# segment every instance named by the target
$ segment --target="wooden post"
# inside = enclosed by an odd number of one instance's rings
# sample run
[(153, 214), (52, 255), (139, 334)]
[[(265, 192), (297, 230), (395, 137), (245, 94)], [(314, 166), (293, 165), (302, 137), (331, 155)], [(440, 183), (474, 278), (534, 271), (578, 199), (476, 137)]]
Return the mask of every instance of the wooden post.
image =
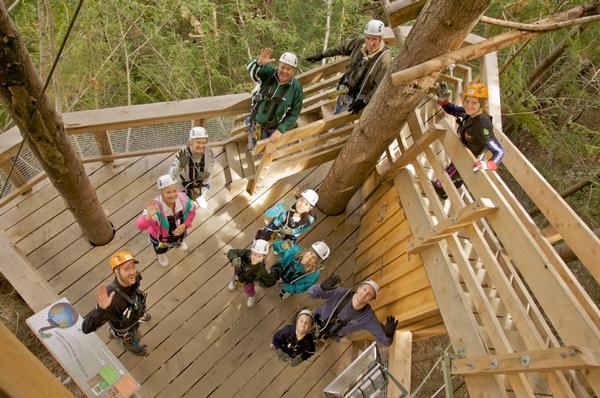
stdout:
[[(113, 154), (113, 150), (109, 135), (108, 136), (108, 131), (104, 131), (106, 132), (101, 132), (95, 133), (95, 139), (99, 152), (101, 156), (109, 156)], [(104, 163), (112, 163), (113, 161), (112, 159), (104, 161)]]
[(247, 188), (249, 193), (252, 195), (261, 187), (261, 181), (265, 179), (265, 174), (268, 170), (270, 166), (273, 161), (273, 155), (276, 151), (276, 147), (274, 143), (268, 142), (266, 145), (265, 150), (262, 156), (253, 179), (249, 183)]
[[(396, 331), (394, 337), (393, 343), (389, 350), (388, 365), (389, 372), (393, 375), (408, 392), (410, 395), (411, 383), (412, 349), (412, 333), (409, 331)], [(393, 397), (397, 397), (401, 392), (393, 382), (388, 383), (388, 396)]]

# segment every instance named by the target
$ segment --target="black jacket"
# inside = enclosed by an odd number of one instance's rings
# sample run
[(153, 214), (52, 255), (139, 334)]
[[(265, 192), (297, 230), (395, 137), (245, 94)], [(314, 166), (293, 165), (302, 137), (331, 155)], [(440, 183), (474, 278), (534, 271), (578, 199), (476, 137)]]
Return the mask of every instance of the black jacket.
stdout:
[(273, 337), (272, 343), (275, 348), (280, 349), (292, 358), (301, 355), (303, 360), (307, 359), (315, 353), (316, 349), (315, 350), (314, 336), (311, 332), (304, 336), (301, 340), (297, 340), (294, 325), (288, 325), (276, 332)]
[(83, 333), (90, 333), (95, 331), (108, 321), (111, 328), (117, 331), (127, 329), (138, 324), (140, 317), (145, 313), (145, 304), (146, 294), (139, 290), (140, 282), (142, 278), (139, 272), (133, 286), (125, 287), (120, 286), (116, 278), (108, 287), (108, 294), (114, 291), (116, 286), (119, 286), (122, 293), (129, 297), (134, 304), (132, 304), (117, 291), (114, 296), (110, 305), (106, 310), (102, 309), (96, 305), (96, 308), (87, 314), (84, 318), (82, 326)]

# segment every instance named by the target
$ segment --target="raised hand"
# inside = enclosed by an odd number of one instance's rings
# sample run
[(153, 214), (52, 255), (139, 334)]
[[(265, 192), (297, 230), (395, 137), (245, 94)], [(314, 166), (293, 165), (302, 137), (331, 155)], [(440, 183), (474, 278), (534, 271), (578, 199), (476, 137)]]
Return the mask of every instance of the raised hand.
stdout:
[(451, 96), (451, 92), (446, 82), (438, 82), (436, 86), (438, 99), (440, 101), (447, 101), (450, 97)]
[(338, 275), (334, 274), (330, 276), (321, 283), (320, 286), (322, 290), (331, 290), (335, 288), (341, 281), (341, 279)]
[(258, 60), (258, 64), (263, 65), (269, 64), (270, 63), (274, 61), (274, 59), (272, 59), (273, 50), (270, 48), (265, 48), (261, 49), (260, 54)]
[(147, 214), (146, 216), (147, 220), (150, 220), (151, 219), (157, 214), (158, 210), (157, 206), (155, 205), (154, 200), (151, 199), (146, 202), (146, 210)]
[(386, 322), (384, 326), (384, 332), (385, 336), (389, 338), (393, 338), (398, 322), (395, 318), (394, 316), (388, 316)]
[(99, 287), (96, 295), (97, 299), (98, 306), (102, 309), (106, 310), (110, 305), (115, 294), (114, 290), (109, 296), (108, 292), (107, 285), (101, 284)]

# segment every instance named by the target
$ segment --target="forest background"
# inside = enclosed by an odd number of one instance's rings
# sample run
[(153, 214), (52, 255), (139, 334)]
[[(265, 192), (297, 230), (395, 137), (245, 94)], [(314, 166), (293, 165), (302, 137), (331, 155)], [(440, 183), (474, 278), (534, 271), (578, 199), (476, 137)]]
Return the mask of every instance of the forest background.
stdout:
[[(253, 86), (245, 69), (246, 63), (264, 47), (273, 47), (275, 55), (285, 51), (295, 52), (301, 59), (362, 32), (365, 22), (374, 17), (387, 21), (380, 2), (360, 0), (104, 0), (85, 2), (53, 78), (50, 93), (60, 111), (65, 112), (184, 99), (249, 91)], [(591, 228), (598, 230), (600, 224), (600, 23), (547, 33), (525, 44), (499, 51), (499, 59), (504, 131), (558, 192), (575, 189), (566, 199)], [(46, 77), (78, 2), (74, 0), (3, 0), (42, 78)], [(486, 12), (487, 16), (523, 22), (536, 20), (553, 12), (592, 2), (557, 0), (494, 0)], [(3, 279), (0, 283), (0, 317), (14, 332), (26, 316), (20, 315), (6, 301), (6, 293), (15, 293)], [(600, 302), (600, 290), (575, 261), (571, 265), (596, 302)], [(478, 23), (473, 32), (486, 37), (499, 33), (502, 28)], [(502, 174), (526, 208), (532, 206), (506, 174)], [(0, 131), (5, 131), (14, 124), (0, 108)], [(298, 71), (305, 71), (315, 66), (302, 61)], [(28, 330), (21, 324), (21, 334)]]

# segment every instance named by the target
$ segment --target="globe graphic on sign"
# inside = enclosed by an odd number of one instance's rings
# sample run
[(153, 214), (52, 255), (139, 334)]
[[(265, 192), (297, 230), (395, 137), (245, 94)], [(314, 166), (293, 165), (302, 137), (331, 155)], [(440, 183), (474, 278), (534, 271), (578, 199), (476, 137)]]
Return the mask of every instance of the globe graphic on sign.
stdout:
[(61, 329), (65, 329), (75, 325), (78, 319), (79, 315), (78, 313), (71, 304), (63, 302), (55, 304), (51, 306), (48, 312), (48, 320), (50, 324)]

